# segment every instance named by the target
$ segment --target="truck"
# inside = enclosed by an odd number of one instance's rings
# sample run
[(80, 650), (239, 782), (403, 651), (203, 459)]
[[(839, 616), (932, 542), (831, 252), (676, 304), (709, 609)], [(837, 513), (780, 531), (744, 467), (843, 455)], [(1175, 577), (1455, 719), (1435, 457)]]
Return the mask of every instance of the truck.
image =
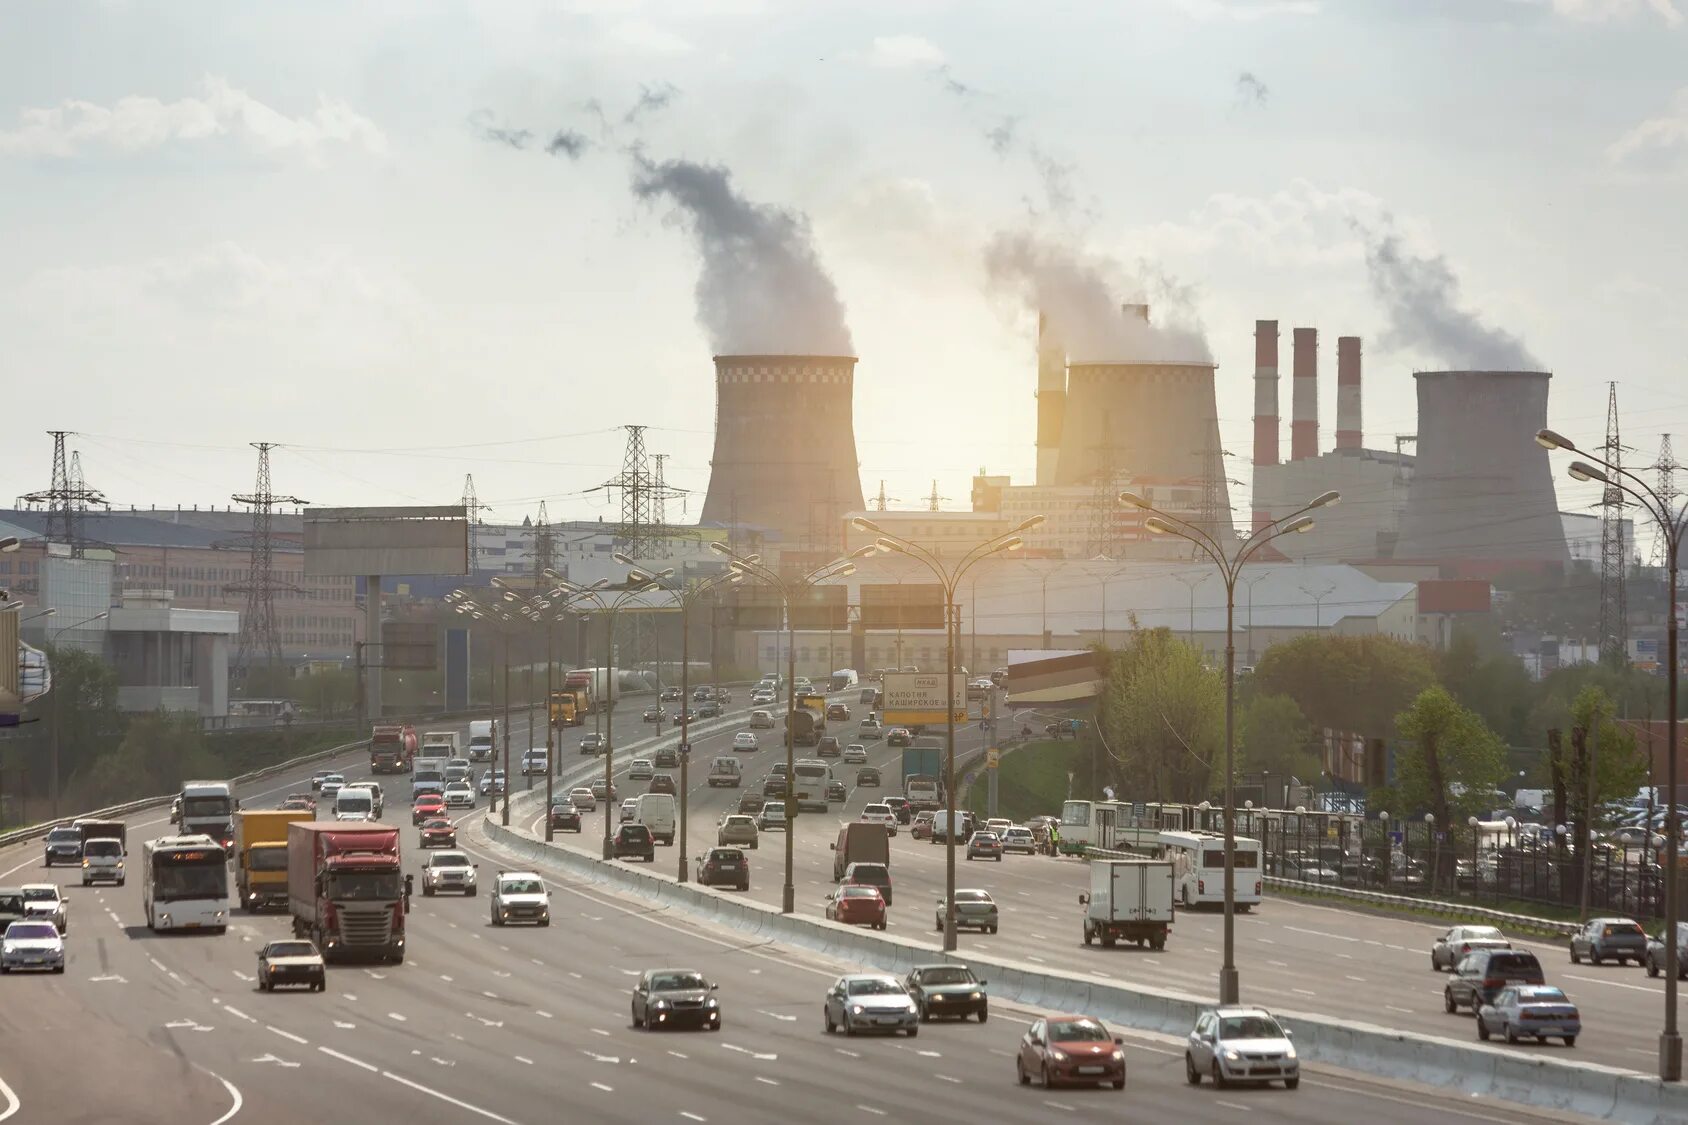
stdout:
[(307, 810), (238, 810), (234, 815), (233, 859), (236, 871), (237, 898), (241, 908), (249, 913), (268, 907), (286, 907), (289, 901), (288, 880), (288, 824), (315, 819)]
[(382, 724), (373, 726), (370, 741), (370, 769), (373, 774), (409, 772), (413, 758), (405, 726)]
[(620, 674), (619, 669), (594, 667), (570, 670), (565, 673), (563, 689), (584, 691), (586, 704), (584, 713), (591, 714), (605, 707), (612, 707), (621, 694), (618, 678)]
[(1093, 860), (1089, 863), (1090, 891), (1079, 896), (1079, 905), (1084, 906), (1083, 939), (1086, 946), (1099, 939), (1104, 947), (1111, 947), (1119, 940), (1133, 941), (1140, 947), (1146, 943), (1153, 950), (1164, 949), (1174, 918), (1174, 864), (1163, 860)]
[(409, 906), (400, 864), (399, 828), (371, 822), (293, 821), (287, 827), (287, 889), (294, 936), (311, 938), (327, 961), (365, 958), (400, 963), (405, 956), (405, 915)]
[[(494, 754), (498, 730), (496, 720), (471, 720), (468, 730), (469, 738), (467, 757), (472, 761), (490, 761)], [(441, 769), (443, 773), (443, 762), (456, 754), (428, 754), (429, 758), (436, 757), (442, 759)]]
[(942, 766), (944, 755), (944, 748), (934, 746), (916, 744), (904, 748), (902, 752), (901, 772), (906, 796), (909, 779), (918, 776), (936, 779), (942, 775)]
[(226, 848), (233, 844), (232, 816), (240, 805), (233, 795), (231, 782), (226, 781), (192, 780), (184, 782), (179, 796), (180, 810), (177, 820), (181, 835), (205, 834)]
[(883, 864), (889, 867), (890, 859), (889, 837), (886, 826), (878, 823), (857, 822), (841, 825), (836, 841), (830, 846), (833, 852), (833, 881), (839, 881), (851, 863), (860, 862)]
[(661, 845), (673, 845), (676, 826), (676, 801), (673, 794), (648, 792), (637, 796), (633, 819), (638, 823), (645, 825), (655, 843)]
[(127, 851), (127, 823), (120, 820), (76, 819), (71, 826), (81, 831), (84, 842), (95, 839), (115, 839), (122, 843), (126, 855)]
[(550, 694), (549, 716), (552, 728), (560, 728), (583, 725), (587, 714), (591, 712), (591, 692), (588, 686), (570, 687), (565, 685), (562, 689), (555, 690)]
[(452, 758), (460, 756), (459, 737), (458, 732), (447, 730), (436, 730), (423, 733), (419, 756)]
[(796, 710), (787, 713), (784, 717), (787, 743), (796, 746), (817, 746), (825, 729), (824, 718), (809, 708), (800, 705)]

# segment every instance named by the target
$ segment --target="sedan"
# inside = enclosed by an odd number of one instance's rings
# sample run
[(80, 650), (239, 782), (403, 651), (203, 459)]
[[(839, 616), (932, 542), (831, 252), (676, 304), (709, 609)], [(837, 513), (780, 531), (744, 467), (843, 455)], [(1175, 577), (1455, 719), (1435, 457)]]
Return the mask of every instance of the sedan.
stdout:
[(1497, 928), (1491, 926), (1469, 925), (1452, 927), (1434, 941), (1430, 953), (1433, 971), (1452, 970), (1466, 954), (1479, 949), (1511, 949), (1511, 944)]
[(759, 751), (759, 738), (752, 730), (735, 733), (732, 743), (732, 750), (737, 751)]
[(912, 742), (912, 734), (906, 727), (892, 727), (886, 732), (885, 741), (889, 747), (909, 747)]
[(313, 792), (321, 790), (323, 781), (334, 771), (328, 770), (318, 770), (312, 773), (310, 780), (310, 787)]
[(775, 829), (786, 830), (788, 826), (788, 820), (786, 815), (785, 804), (783, 800), (767, 800), (757, 815), (757, 826), (759, 830), (765, 832)]
[(648, 723), (660, 723), (664, 714), (661, 708), (649, 708), (644, 711), (642, 715), (642, 721)]
[(582, 815), (580, 810), (570, 802), (566, 800), (555, 802), (551, 806), (549, 816), (550, 827), (554, 831), (560, 830), (573, 831), (578, 833), (583, 831)]
[(1003, 859), (1003, 843), (994, 833), (980, 830), (973, 833), (967, 843), (965, 859), (970, 860), (977, 859), (993, 859), (999, 862)]
[(445, 816), (446, 808), (443, 798), (434, 794), (429, 794), (419, 798), (413, 806), (413, 825), (419, 825), (430, 819)]
[(963, 1020), (975, 1014), (981, 1023), (988, 1020), (988, 1000), (985, 990), (986, 982), (977, 978), (967, 966), (953, 964), (934, 964), (915, 967), (904, 981), (918, 1008), (921, 1021), (926, 1022), (941, 1016), (954, 1016)]
[(68, 934), (68, 905), (56, 883), (30, 883), (21, 886), (25, 916), (29, 920), (51, 921), (61, 935)]
[(674, 712), (670, 719), (673, 724), (690, 723), (695, 721), (698, 717), (697, 712), (691, 709), (684, 709), (679, 711)]
[(10, 922), (0, 939), (0, 974), (25, 969), (46, 970), (62, 975), (65, 970), (64, 941), (56, 926), (50, 921), (21, 920)]
[(435, 818), (424, 821), (420, 827), (419, 844), (420, 848), (445, 847), (456, 847), (456, 828), (450, 821), (442, 818)]
[(837, 887), (825, 899), (825, 918), (845, 924), (866, 925), (883, 931), (887, 925), (887, 914), (885, 900), (877, 887), (863, 884), (850, 884)]
[(919, 1029), (918, 1010), (905, 985), (895, 977), (881, 974), (848, 974), (835, 980), (826, 994), (823, 1017), (825, 1029), (829, 1034), (840, 1028), (850, 1037), (861, 1031), (877, 1030), (891, 1032), (904, 1031), (911, 1037), (917, 1036)]
[[(1665, 930), (1661, 928), (1657, 933), (1649, 937), (1645, 959), (1646, 968), (1649, 976), (1658, 977), (1666, 968)], [(1677, 932), (1677, 961), (1679, 977), (1688, 980), (1688, 922), (1679, 922)]]
[(326, 987), (325, 961), (314, 944), (307, 940), (288, 939), (272, 941), (264, 945), (258, 953), (258, 988), (264, 991), (273, 991), (277, 986), (292, 985), (305, 985), (312, 991), (324, 991)]
[(723, 712), (720, 702), (708, 701), (700, 704), (696, 711), (696, 715), (698, 719), (715, 718), (720, 718)]
[(500, 769), (490, 769), (483, 772), (478, 785), (479, 791), (482, 796), (496, 796), (505, 794), (506, 787), (504, 772)]
[[(897, 816), (900, 824), (906, 825), (910, 824), (913, 817), (913, 810), (905, 796), (891, 796), (883, 799), (883, 803), (887, 804)], [(877, 777), (878, 770), (872, 770), (872, 771)], [(859, 780), (857, 784), (865, 784)]]
[(314, 814), (316, 810), (316, 799), (307, 794), (290, 794), (284, 799), (279, 808), (286, 811), (307, 811)]
[(654, 767), (652, 761), (646, 758), (636, 758), (630, 762), (627, 776), (631, 780), (648, 780), (654, 775)]
[(911, 825), (911, 835), (914, 840), (930, 839), (933, 834), (934, 812), (924, 811), (914, 815)]
[(1037, 850), (1037, 843), (1030, 829), (1023, 826), (1014, 826), (1005, 830), (1001, 837), (1002, 851), (1007, 852), (1011, 851), (1027, 854), (1035, 854)]
[[(955, 893), (956, 929), (972, 928), (991, 934), (997, 933), (999, 922), (999, 909), (987, 890), (976, 889), (957, 889)], [(946, 900), (938, 898), (935, 918), (935, 930), (943, 933), (946, 923)]]
[(466, 780), (448, 783), (444, 792), (444, 798), (447, 808), (473, 808), (475, 804), (475, 794), (473, 789)]
[(719, 987), (697, 971), (685, 969), (646, 970), (635, 985), (631, 1001), (631, 1016), (634, 1026), (649, 1030), (686, 1024), (717, 1032), (721, 1026), (721, 1008), (716, 993)]
[(1609, 958), (1620, 963), (1631, 959), (1639, 966), (1645, 958), (1647, 940), (1643, 928), (1631, 919), (1607, 917), (1593, 919), (1570, 937), (1569, 952), (1572, 963), (1577, 963), (1584, 957), (1597, 966)]
[(750, 870), (748, 858), (741, 849), (734, 847), (714, 847), (698, 857), (696, 865), (696, 883), (707, 886), (722, 885), (734, 886), (741, 891), (749, 891)]
[(842, 803), (848, 800), (848, 789), (842, 780), (832, 779), (826, 784), (826, 800), (830, 803)]
[(591, 782), (589, 788), (595, 800), (616, 800), (616, 790), (612, 783), (603, 778), (597, 778)]
[(851, 743), (846, 746), (842, 755), (842, 763), (859, 765), (865, 763), (867, 759), (867, 753), (864, 745), (860, 743)]
[(636, 818), (638, 803), (638, 798), (628, 798), (622, 800), (618, 813), (618, 823), (630, 823)]
[(1560, 1037), (1567, 1047), (1573, 1047), (1580, 1030), (1580, 1013), (1560, 988), (1538, 985), (1504, 987), (1491, 1003), (1482, 1005), (1476, 1013), (1478, 1038), (1485, 1041), (1497, 1034), (1503, 1036), (1508, 1044), (1516, 1043), (1520, 1037), (1533, 1037), (1540, 1043), (1551, 1037)]
[(1201, 1011), (1186, 1043), (1186, 1077), (1189, 1084), (1199, 1084), (1204, 1076), (1211, 1077), (1216, 1087), (1223, 1088), (1233, 1082), (1252, 1081), (1264, 1084), (1274, 1080), (1282, 1080), (1286, 1089), (1297, 1089), (1300, 1080), (1298, 1056), (1289, 1034), (1266, 1009), (1228, 1006)]
[(681, 690), (677, 687), (670, 687), (662, 691), (660, 698), (661, 702), (677, 702), (681, 700), (682, 696)]
[(759, 833), (753, 816), (741, 814), (730, 814), (723, 818), (718, 828), (718, 845), (741, 845), (754, 850), (758, 848)]
[(1035, 1020), (1021, 1040), (1016, 1058), (1016, 1074), (1020, 1085), (1029, 1084), (1035, 1076), (1046, 1089), (1062, 1084), (1092, 1085), (1109, 1082), (1118, 1090), (1126, 1085), (1126, 1068), (1122, 1037), (1111, 1034), (1100, 1021), (1081, 1015), (1058, 1015)]
[(584, 812), (591, 812), (596, 810), (597, 800), (591, 788), (587, 787), (577, 787), (570, 791), (568, 799), (574, 806)]

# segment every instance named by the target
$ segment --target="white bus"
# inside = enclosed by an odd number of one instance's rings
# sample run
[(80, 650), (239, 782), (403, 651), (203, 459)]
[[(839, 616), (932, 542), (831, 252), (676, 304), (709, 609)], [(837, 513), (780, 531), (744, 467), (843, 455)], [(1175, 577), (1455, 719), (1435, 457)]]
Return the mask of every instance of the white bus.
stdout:
[[(1158, 835), (1159, 857), (1174, 862), (1175, 890), (1179, 902), (1186, 907), (1202, 904), (1222, 904), (1224, 900), (1225, 847), (1223, 834), (1204, 832), (1165, 831)], [(1257, 840), (1236, 835), (1234, 839), (1234, 903), (1244, 912), (1262, 901), (1261, 849)]]
[(793, 792), (799, 811), (828, 812), (827, 787), (832, 778), (830, 767), (825, 762), (814, 759), (798, 759), (794, 764)]
[(1118, 838), (1118, 831), (1130, 810), (1130, 805), (1116, 802), (1081, 800), (1068, 800), (1063, 803), (1059, 828), (1060, 850), (1063, 854), (1083, 854), (1087, 847), (1110, 849), (1123, 848), (1127, 845)]
[(219, 842), (204, 834), (162, 837), (146, 843), (144, 853), (143, 906), (149, 928), (155, 931), (190, 929), (210, 929), (219, 934), (227, 931), (229, 884), (226, 853)]

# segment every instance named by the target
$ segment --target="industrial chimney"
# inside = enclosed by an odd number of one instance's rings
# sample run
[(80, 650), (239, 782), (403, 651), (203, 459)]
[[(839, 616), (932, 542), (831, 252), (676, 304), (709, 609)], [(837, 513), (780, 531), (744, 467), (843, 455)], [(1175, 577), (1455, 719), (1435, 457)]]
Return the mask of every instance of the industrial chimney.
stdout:
[(1056, 477), (1064, 415), (1067, 373), (1064, 347), (1047, 325), (1047, 316), (1040, 313), (1038, 327), (1037, 441), (1036, 483), (1041, 486), (1052, 485)]
[(758, 527), (771, 537), (792, 541), (817, 532), (824, 536), (838, 528), (845, 512), (862, 510), (863, 502), (853, 429), (853, 357), (793, 355), (716, 356), (717, 412), (710, 480), (701, 518), (704, 523)]
[(1362, 443), (1361, 420), (1361, 342), (1359, 337), (1345, 336), (1337, 340), (1337, 358), (1338, 362), (1336, 444), (1336, 450), (1360, 450)]
[[(1255, 334), (1256, 351), (1253, 464), (1257, 467), (1277, 465), (1279, 460), (1279, 420), (1278, 326), (1276, 320), (1257, 320)], [(1270, 522), (1270, 514), (1255, 508), (1252, 527), (1257, 529)]]
[(1293, 359), (1291, 457), (1292, 461), (1318, 457), (1317, 330), (1310, 328), (1294, 328), (1292, 336)]

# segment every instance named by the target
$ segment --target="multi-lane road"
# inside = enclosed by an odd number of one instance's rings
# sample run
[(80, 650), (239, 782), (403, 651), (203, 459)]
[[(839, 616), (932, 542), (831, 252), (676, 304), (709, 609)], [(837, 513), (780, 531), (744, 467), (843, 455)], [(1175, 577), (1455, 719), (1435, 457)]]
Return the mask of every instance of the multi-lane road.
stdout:
[[(790, 1122), (941, 1114), (945, 1119), (1004, 1120), (1170, 1116), (1189, 1121), (1226, 1121), (1248, 1112), (1283, 1121), (1421, 1120), (1546, 1121), (1552, 1116), (1314, 1068), (1297, 1091), (1188, 1089), (1177, 1044), (1162, 1037), (1128, 1036), (1128, 1090), (1043, 1090), (1014, 1084), (1012, 1054), (1031, 1014), (999, 1002), (989, 1024), (928, 1025), (918, 1039), (842, 1039), (821, 1028), (820, 997), (828, 978), (850, 967), (651, 912), (649, 906), (550, 874), (554, 921), (549, 929), (491, 928), (485, 898), (414, 898), (404, 965), (333, 968), (327, 993), (259, 993), (253, 978), (258, 945), (290, 931), (285, 915), (236, 915), (226, 936), (151, 935), (141, 920), (139, 879), (122, 888), (67, 886), (71, 915), (67, 974), (7, 977), (0, 1012), (0, 1120), (172, 1122), (427, 1121)], [(660, 965), (694, 966), (720, 982), (726, 1022), (720, 1033), (645, 1033), (630, 1028), (629, 985), (639, 970)], [(0, 883), (66, 879), (66, 869), (42, 869), (38, 843), (0, 851)], [(240, 794), (247, 807), (263, 807), (304, 786), (301, 778), (268, 782)], [(169, 830), (161, 811), (131, 818), (131, 847)], [(923, 862), (900, 836), (897, 878), (909, 886)], [(464, 839), (489, 877), (501, 860), (466, 831)], [(767, 851), (759, 853), (757, 894), (778, 883)], [(1032, 923), (1012, 888), (1000, 892), (1017, 908), (1005, 935)], [(989, 879), (1036, 878), (1011, 860)], [(639, 752), (619, 711), (624, 757)], [(406, 831), (406, 868), (414, 871), (421, 859)], [(799, 823), (800, 841), (823, 825), (818, 816)], [(586, 768), (587, 759), (563, 759), (566, 773)], [(512, 746), (527, 737), (517, 716)], [(392, 818), (408, 827), (399, 800)], [(347, 773), (365, 774), (349, 756)], [(916, 925), (905, 910), (896, 925)], [(465, 814), (465, 828), (486, 811)]]

